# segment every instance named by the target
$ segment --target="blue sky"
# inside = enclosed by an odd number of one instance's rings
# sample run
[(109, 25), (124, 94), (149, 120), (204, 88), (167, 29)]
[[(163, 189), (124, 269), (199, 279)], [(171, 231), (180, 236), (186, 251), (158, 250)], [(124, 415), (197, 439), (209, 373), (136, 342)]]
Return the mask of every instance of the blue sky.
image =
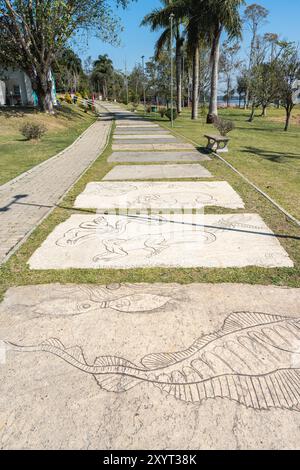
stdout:
[[(154, 43), (159, 34), (150, 32), (148, 28), (140, 28), (140, 23), (145, 14), (157, 7), (161, 5), (160, 0), (139, 0), (133, 3), (126, 11), (118, 10), (124, 29), (121, 35), (121, 47), (114, 47), (103, 43), (98, 39), (91, 39), (88, 45), (84, 44), (84, 48), (78, 51), (83, 60), (90, 55), (94, 59), (100, 54), (107, 53), (112, 59), (116, 68), (124, 70), (126, 60), (128, 70), (131, 70), (136, 63), (141, 61), (141, 56), (145, 54), (146, 60), (153, 55)], [(263, 28), (262, 32), (276, 32), (284, 39), (300, 42), (300, 0), (254, 0), (246, 3), (258, 3), (267, 8), (270, 12), (268, 22)], [(244, 38), (245, 46), (247, 46), (249, 37), (245, 30)]]

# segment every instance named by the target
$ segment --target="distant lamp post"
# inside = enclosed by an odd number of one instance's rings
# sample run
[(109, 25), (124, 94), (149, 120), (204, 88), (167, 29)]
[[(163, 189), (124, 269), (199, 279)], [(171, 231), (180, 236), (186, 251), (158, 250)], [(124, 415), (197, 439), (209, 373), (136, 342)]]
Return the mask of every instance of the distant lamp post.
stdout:
[(145, 64), (144, 59), (145, 61), (145, 57), (144, 55), (140, 58), (142, 58), (142, 62), (143, 76), (143, 93), (144, 109), (144, 114), (146, 114), (146, 99), (145, 82)]
[(170, 36), (171, 34), (170, 41), (170, 53), (171, 73), (171, 126), (173, 129), (174, 125), (174, 117), (173, 110), (174, 92), (174, 88), (173, 90), (174, 84), (174, 74), (173, 55), (173, 26), (175, 14), (174, 16), (173, 12), (170, 16)]

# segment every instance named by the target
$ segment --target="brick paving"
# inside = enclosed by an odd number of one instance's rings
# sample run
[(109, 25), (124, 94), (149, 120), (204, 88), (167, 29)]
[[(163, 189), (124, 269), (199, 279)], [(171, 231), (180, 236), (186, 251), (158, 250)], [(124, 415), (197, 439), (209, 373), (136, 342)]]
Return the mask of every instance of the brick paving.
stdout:
[(101, 153), (106, 143), (111, 125), (111, 121), (97, 121), (69, 148), (60, 154), (46, 161), (4, 185), (0, 186), (0, 264), (6, 261), (25, 240), (34, 229), (53, 208), (61, 198)]

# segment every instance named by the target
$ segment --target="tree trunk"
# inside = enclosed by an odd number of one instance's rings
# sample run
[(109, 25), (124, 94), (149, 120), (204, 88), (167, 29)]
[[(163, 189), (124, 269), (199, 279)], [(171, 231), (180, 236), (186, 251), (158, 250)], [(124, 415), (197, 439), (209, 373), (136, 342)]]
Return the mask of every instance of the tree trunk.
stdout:
[(284, 131), (287, 132), (289, 128), (291, 114), (291, 110), (290, 109), (286, 109), (286, 121)]
[(182, 53), (181, 38), (177, 40), (176, 45), (176, 77), (177, 97), (177, 111), (179, 115), (182, 111)]
[(253, 122), (255, 113), (255, 106), (253, 103), (250, 117), (248, 121), (251, 122)]
[(48, 79), (49, 73), (41, 75), (41, 77), (36, 74), (33, 78), (31, 74), (31, 82), (33, 91), (36, 93), (38, 100), (38, 104), (40, 111), (45, 113), (54, 114), (52, 96), (52, 82)]
[(219, 28), (215, 35), (213, 40), (212, 51), (212, 65), (211, 88), (211, 93), (210, 98), (209, 111), (207, 117), (207, 123), (210, 124), (214, 122), (214, 118), (218, 116), (218, 108), (217, 104), (218, 96), (218, 86), (219, 70), (220, 48), (220, 38), (221, 32)]
[(262, 109), (263, 107), (261, 117), (266, 117), (267, 115), (267, 107), (268, 106), (264, 105), (263, 105)]
[(244, 104), (244, 108), (245, 110), (248, 109), (249, 105), (249, 89), (247, 88), (245, 95)]
[(193, 70), (192, 103), (192, 119), (194, 120), (198, 119), (199, 95), (198, 97), (199, 89), (199, 74), (200, 70), (199, 66), (200, 54), (199, 44), (194, 48), (193, 63)]

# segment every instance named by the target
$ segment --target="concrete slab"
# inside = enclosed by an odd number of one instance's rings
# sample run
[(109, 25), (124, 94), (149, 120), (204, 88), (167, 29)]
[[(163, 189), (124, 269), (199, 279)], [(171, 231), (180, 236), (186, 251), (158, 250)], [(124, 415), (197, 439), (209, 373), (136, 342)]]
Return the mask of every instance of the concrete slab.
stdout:
[(108, 162), (113, 163), (152, 163), (167, 162), (171, 163), (182, 162), (195, 162), (208, 161), (212, 159), (205, 154), (200, 153), (196, 151), (184, 152), (180, 152), (175, 152), (115, 152), (108, 158)]
[(81, 215), (73, 215), (55, 229), (35, 252), (28, 262), (31, 269), (66, 269), (70, 268), (87, 269), (95, 269), (114, 268), (119, 269), (161, 267), (204, 267), (217, 268), (255, 266), (270, 268), (275, 267), (293, 267), (293, 263), (272, 232), (257, 214), (215, 215), (189, 214), (164, 214), (160, 216), (98, 215)]
[(157, 129), (161, 129), (159, 125), (151, 123), (139, 122), (123, 122), (117, 121), (116, 125), (116, 129), (130, 129), (134, 128), (145, 129), (150, 129), (154, 128)]
[(84, 192), (79, 195), (75, 202), (75, 208), (91, 208), (102, 210), (120, 208), (143, 209), (189, 209), (202, 208), (206, 206), (217, 206), (234, 209), (244, 208), (244, 204), (242, 200), (239, 196), (227, 182), (181, 182), (167, 183), (153, 182), (149, 183), (139, 182), (134, 183), (128, 182), (95, 182), (87, 185)]
[(160, 135), (165, 134), (170, 135), (170, 132), (161, 128), (156, 128), (148, 127), (150, 128), (130, 127), (125, 127), (123, 128), (117, 127), (115, 133), (120, 135), (135, 134), (144, 134), (146, 135), (155, 133), (155, 135), (160, 134)]
[(142, 136), (144, 137), (139, 139), (134, 138), (130, 139), (120, 139), (114, 138), (113, 141), (113, 145), (117, 144), (126, 145), (137, 145), (135, 146), (139, 147), (142, 145), (154, 145), (173, 144), (178, 145), (180, 142), (180, 140), (172, 137), (168, 137), (164, 136), (161, 138), (153, 138), (155, 137), (147, 138), (146, 136)]
[(143, 119), (138, 119), (134, 117), (134, 118), (121, 119), (117, 119), (116, 122), (116, 126), (126, 126), (153, 127), (160, 127), (159, 125)]
[(113, 143), (112, 148), (113, 151), (143, 151), (141, 150), (149, 151), (154, 150), (152, 151), (185, 150), (193, 150), (195, 149), (193, 145), (186, 143), (163, 143), (147, 144), (140, 142), (136, 143), (132, 143), (128, 144), (124, 143)]
[(149, 135), (141, 134), (127, 134), (129, 135), (114, 134), (114, 140), (123, 140), (128, 141), (133, 140), (141, 140), (145, 141), (148, 140), (152, 141), (156, 139), (159, 139), (163, 141), (168, 140), (173, 140), (177, 141), (178, 139), (174, 136), (169, 133), (167, 134), (147, 134)]
[[(298, 449), (300, 440), (300, 388), (299, 359), (300, 341), (299, 330), (300, 290), (268, 286), (194, 284), (186, 286), (174, 284), (115, 284), (108, 286), (50, 284), (46, 286), (29, 286), (10, 289), (0, 307), (0, 333), (2, 349), (0, 409), (1, 415), (0, 439), (2, 449), (156, 449), (160, 450), (171, 449)], [(116, 357), (129, 361), (124, 368)]]
[(159, 179), (175, 179), (198, 178), (207, 178), (212, 177), (211, 173), (199, 164), (186, 164), (182, 165), (178, 164), (170, 164), (166, 165), (119, 165), (114, 167), (102, 180), (136, 180)]

